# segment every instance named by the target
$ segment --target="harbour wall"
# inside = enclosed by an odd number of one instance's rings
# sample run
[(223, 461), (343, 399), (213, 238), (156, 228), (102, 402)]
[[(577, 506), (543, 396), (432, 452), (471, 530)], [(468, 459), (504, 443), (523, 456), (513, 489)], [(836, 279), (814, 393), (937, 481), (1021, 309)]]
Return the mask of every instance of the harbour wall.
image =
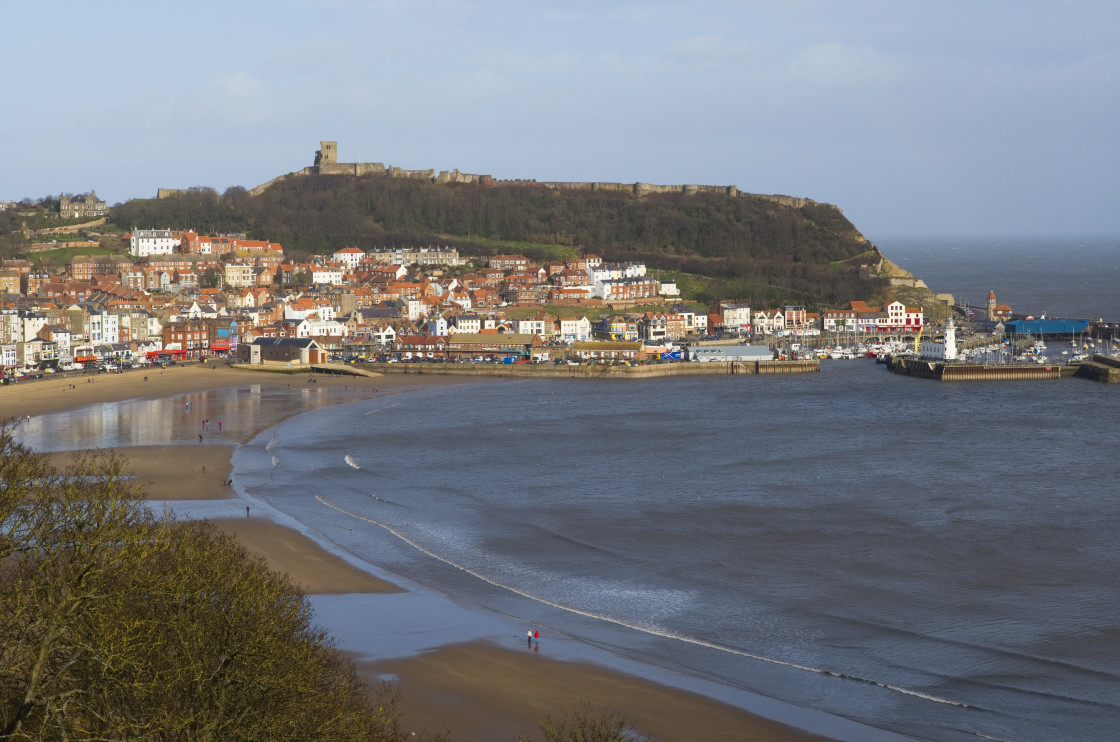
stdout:
[(375, 364), (378, 373), (419, 374), (480, 377), (624, 379), (652, 378), (685, 376), (794, 374), (820, 372), (819, 360), (804, 361), (701, 362), (693, 363), (669, 363), (641, 366), (619, 366), (584, 364), (576, 366), (545, 364), (454, 364), (408, 363)]
[(1084, 363), (1080, 365), (1077, 376), (1104, 383), (1120, 383), (1120, 360), (1099, 354), (1095, 354), (1092, 358), (1090, 363)]
[(889, 370), (897, 374), (942, 381), (992, 381), (1057, 379), (1076, 375), (1078, 366), (1044, 365), (997, 365), (949, 364), (905, 358), (896, 358), (892, 357), (888, 363)]

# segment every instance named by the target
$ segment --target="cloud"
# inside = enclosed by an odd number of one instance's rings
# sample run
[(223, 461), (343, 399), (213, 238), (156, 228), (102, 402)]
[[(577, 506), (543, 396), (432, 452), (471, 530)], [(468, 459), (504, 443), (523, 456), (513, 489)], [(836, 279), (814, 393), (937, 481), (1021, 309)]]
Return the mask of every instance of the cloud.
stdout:
[(797, 54), (790, 64), (790, 73), (792, 80), (811, 84), (838, 85), (879, 85), (891, 82), (898, 78), (899, 72), (894, 63), (871, 46), (851, 46), (836, 42), (827, 42), (808, 47)]
[(764, 42), (733, 40), (717, 34), (708, 34), (689, 37), (672, 43), (667, 50), (667, 58), (681, 65), (740, 65), (761, 60), (767, 53), (772, 51), (772, 46)]

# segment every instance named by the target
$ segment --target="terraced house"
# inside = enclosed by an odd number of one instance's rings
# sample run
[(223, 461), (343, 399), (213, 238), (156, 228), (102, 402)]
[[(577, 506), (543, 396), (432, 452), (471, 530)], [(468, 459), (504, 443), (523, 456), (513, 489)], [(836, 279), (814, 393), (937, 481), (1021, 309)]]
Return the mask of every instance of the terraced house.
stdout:
[(163, 328), (163, 348), (170, 350), (185, 350), (187, 358), (199, 358), (209, 354), (210, 340), (209, 323), (202, 321), (190, 321), (186, 322), (173, 322)]

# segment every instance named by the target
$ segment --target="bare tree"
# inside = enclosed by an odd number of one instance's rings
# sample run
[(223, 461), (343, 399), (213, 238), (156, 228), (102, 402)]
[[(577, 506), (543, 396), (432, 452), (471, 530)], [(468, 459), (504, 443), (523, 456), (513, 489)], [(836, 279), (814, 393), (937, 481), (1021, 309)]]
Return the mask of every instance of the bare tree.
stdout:
[(179, 522), (153, 514), (142, 501), (142, 490), (126, 473), (127, 461), (110, 453), (78, 457), (60, 474), (42, 457), (17, 444), (6, 427), (0, 431), (0, 740), (97, 739), (164, 740), (402, 740), (395, 693), (388, 685), (371, 694), (325, 632), (312, 625), (309, 605), (291, 580), (272, 571), (206, 522)]

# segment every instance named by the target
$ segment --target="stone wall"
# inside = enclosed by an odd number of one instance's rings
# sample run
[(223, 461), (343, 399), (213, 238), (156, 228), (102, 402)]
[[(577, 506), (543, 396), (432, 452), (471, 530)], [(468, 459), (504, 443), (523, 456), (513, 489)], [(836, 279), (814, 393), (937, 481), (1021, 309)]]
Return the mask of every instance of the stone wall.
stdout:
[(576, 366), (545, 364), (449, 364), (409, 363), (375, 364), (376, 372), (383, 374), (431, 375), (486, 377), (543, 378), (636, 379), (681, 376), (801, 374), (820, 372), (820, 360), (804, 361), (772, 361), (688, 363), (684, 362), (658, 363), (642, 366), (624, 366), (583, 364)]
[[(487, 187), (494, 186), (534, 187), (560, 191), (601, 191), (625, 193), (640, 197), (653, 194), (682, 193), (686, 195), (709, 194), (731, 197), (749, 197), (765, 199), (784, 206), (799, 208), (818, 203), (810, 199), (780, 195), (742, 193), (737, 186), (688, 184), (678, 185), (661, 185), (638, 182), (632, 183), (604, 182), (565, 182), (516, 179), (498, 180), (487, 174), (462, 173), (458, 170), (442, 170), (436, 175), (434, 169), (420, 170), (409, 170), (380, 163), (345, 163), (336, 161), (337, 151), (336, 143), (324, 141), (316, 153), (315, 164), (293, 173), (275, 178), (248, 191), (252, 195), (259, 195), (279, 180), (289, 177), (312, 175), (350, 175), (355, 176), (375, 174), (398, 178), (438, 183), (477, 184)], [(159, 198), (179, 192), (169, 189), (159, 189)]]

